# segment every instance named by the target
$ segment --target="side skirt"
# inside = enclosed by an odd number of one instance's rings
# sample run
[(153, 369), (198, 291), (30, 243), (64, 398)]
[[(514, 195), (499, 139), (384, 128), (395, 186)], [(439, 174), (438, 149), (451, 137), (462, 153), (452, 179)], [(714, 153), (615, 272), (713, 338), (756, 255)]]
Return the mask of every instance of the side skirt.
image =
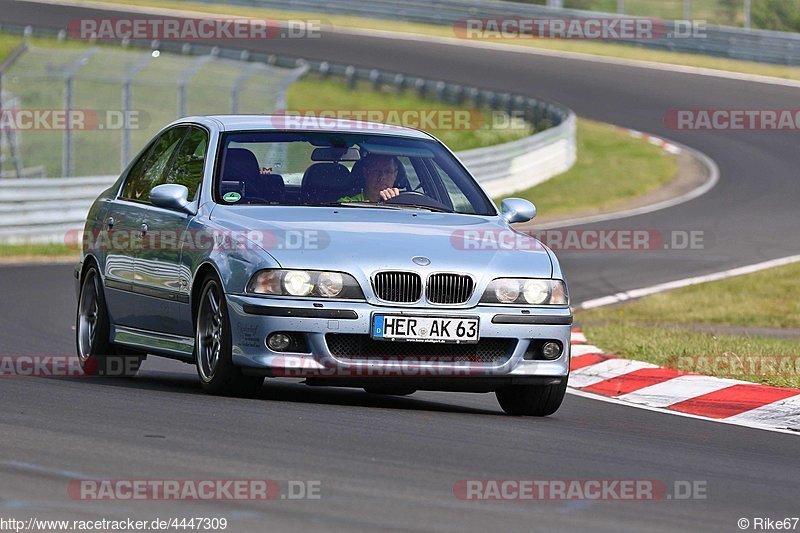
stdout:
[(150, 354), (162, 356), (180, 360), (189, 363), (194, 363), (194, 338), (148, 331), (121, 326), (115, 326), (112, 336), (113, 343), (144, 351)]

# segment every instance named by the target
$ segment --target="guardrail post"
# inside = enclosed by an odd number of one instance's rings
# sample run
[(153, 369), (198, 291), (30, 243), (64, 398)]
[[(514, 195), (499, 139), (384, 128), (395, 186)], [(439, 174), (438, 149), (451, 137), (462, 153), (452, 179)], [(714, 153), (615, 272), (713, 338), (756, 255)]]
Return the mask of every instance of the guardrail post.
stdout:
[(380, 72), (376, 69), (374, 69), (370, 71), (369, 75), (369, 79), (371, 83), (372, 87), (373, 90), (377, 90), (379, 86), (380, 76)]
[(356, 71), (354, 66), (350, 65), (345, 68), (345, 77), (347, 81), (347, 85), (349, 90), (354, 90), (356, 83), (355, 73)]
[(421, 78), (417, 78), (414, 83), (417, 94), (421, 97), (424, 97), (425, 93), (426, 85), (425, 80)]
[(405, 81), (405, 77), (401, 74), (396, 74), (393, 81), (395, 87), (396, 93), (398, 96), (403, 93)]

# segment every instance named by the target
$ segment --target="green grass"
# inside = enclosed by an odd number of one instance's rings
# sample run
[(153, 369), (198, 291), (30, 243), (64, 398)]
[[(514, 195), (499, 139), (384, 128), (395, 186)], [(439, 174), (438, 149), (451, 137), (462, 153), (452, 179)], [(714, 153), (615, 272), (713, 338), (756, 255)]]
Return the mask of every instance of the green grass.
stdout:
[(796, 340), (777, 339), (755, 336), (719, 335), (666, 328), (622, 325), (582, 327), (591, 343), (600, 347), (605, 351), (624, 357), (685, 371), (728, 378), (732, 378), (779, 386), (800, 387), (800, 343)]
[[(675, 368), (778, 385), (800, 386), (800, 366), (787, 367), (784, 360), (768, 375), (758, 375), (743, 369), (732, 374), (728, 365), (719, 370), (709, 362), (717, 358), (736, 360), (740, 356), (800, 356), (800, 341), (741, 335), (713, 334), (669, 325), (674, 324), (689, 325), (694, 324), (728, 326), (779, 328), (800, 328), (800, 286), (797, 282), (800, 272), (800, 262), (747, 275), (720, 281), (701, 284), (650, 296), (621, 305), (575, 312), (575, 316), (591, 343), (621, 356)], [(693, 365), (702, 368), (686, 368)]]
[(22, 38), (18, 36), (4, 34), (0, 34), (0, 63), (6, 57), (22, 42)]
[(79, 255), (79, 250), (75, 247), (68, 246), (63, 244), (0, 244), (0, 259), (34, 257), (73, 257), (77, 258)]
[[(554, 216), (569, 214), (588, 214), (617, 207), (626, 202), (663, 186), (673, 178), (678, 170), (675, 157), (665, 154), (662, 149), (639, 139), (635, 139), (626, 133), (606, 124), (580, 119), (577, 126), (577, 139), (578, 147), (576, 164), (567, 172), (532, 188), (514, 195), (528, 199), (536, 204), (542, 216), (535, 220), (540, 222)], [(575, 191), (593, 191), (587, 195), (575, 194)]]
[[(637, 46), (600, 42), (557, 39), (521, 39), (498, 42), (543, 49), (582, 53), (626, 59), (640, 60), (705, 68), (789, 79), (800, 80), (800, 67), (774, 65), (708, 56), (697, 54), (680, 53), (642, 48)], [(224, 5), (216, 5), (178, 0), (104, 0), (110, 4), (123, 4), (189, 10), (214, 14), (281, 19), (316, 20), (335, 26), (413, 33), (454, 38), (456, 34), (451, 27), (391, 20), (385, 20), (307, 12)], [(692, 0), (697, 7), (693, 18), (714, 18), (706, 16), (711, 0)], [(649, 0), (626, 0), (626, 9), (643, 10)], [(664, 0), (668, 2), (678, 2), (683, 0)], [(677, 17), (682, 18), (682, 7)]]
[(715, 282), (695, 285), (646, 297), (623, 305), (588, 310), (579, 312), (581, 320), (596, 322), (655, 324), (701, 324), (785, 328), (800, 328), (800, 262), (781, 267)]
[[(684, 19), (684, 0), (625, 0), (624, 4), (625, 14), (632, 15), (665, 19)], [(705, 20), (715, 23), (730, 25), (740, 25), (743, 21), (742, 4), (740, 0), (734, 11), (727, 9), (717, 0), (692, 0), (691, 7), (691, 18)], [(598, 11), (617, 12), (617, 0), (579, 0), (573, 4), (577, 8)], [(567, 0), (565, 7), (572, 7), (571, 2)]]

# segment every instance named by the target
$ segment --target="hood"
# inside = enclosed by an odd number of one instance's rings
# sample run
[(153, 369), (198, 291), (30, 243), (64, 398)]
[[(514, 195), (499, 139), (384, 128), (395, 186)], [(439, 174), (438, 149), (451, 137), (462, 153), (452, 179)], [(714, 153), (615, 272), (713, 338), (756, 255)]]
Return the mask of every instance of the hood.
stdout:
[[(363, 280), (380, 270), (397, 270), (416, 271), (422, 274), (441, 271), (473, 274), (478, 284), (484, 277), (552, 277), (552, 263), (546, 250), (536, 239), (512, 229), (500, 217), (439, 213), (406, 209), (358, 208), (347, 207), (217, 206), (211, 214), (215, 224), (231, 229), (251, 232), (251, 239), (260, 244), (284, 268), (337, 270), (353, 274), (360, 273)], [(419, 255), (431, 262), (424, 267), (411, 260)]]

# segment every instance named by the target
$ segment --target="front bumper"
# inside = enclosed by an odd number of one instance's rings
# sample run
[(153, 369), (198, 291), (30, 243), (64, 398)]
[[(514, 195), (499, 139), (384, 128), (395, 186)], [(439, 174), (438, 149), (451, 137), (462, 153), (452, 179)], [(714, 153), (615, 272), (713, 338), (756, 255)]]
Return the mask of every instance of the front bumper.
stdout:
[[(539, 377), (562, 378), (568, 375), (570, 353), (571, 311), (567, 308), (523, 308), (503, 306), (480, 306), (469, 308), (402, 307), (373, 305), (365, 302), (304, 300), (257, 297), (229, 294), (227, 298), (232, 332), (233, 362), (247, 371), (272, 376), (341, 378), (367, 378), (384, 379), (397, 377), (412, 378), (506, 378)], [(493, 362), (431, 361), (412, 357), (377, 359), (358, 359), (332, 355), (325, 334), (353, 334), (369, 336), (373, 313), (480, 317), (479, 336), (481, 340), (493, 338), (515, 339), (503, 358)], [(308, 353), (276, 352), (267, 347), (266, 338), (273, 332), (299, 332), (305, 336)], [(559, 341), (563, 347), (563, 353), (555, 360), (527, 360), (525, 354), (531, 344), (544, 339)]]

